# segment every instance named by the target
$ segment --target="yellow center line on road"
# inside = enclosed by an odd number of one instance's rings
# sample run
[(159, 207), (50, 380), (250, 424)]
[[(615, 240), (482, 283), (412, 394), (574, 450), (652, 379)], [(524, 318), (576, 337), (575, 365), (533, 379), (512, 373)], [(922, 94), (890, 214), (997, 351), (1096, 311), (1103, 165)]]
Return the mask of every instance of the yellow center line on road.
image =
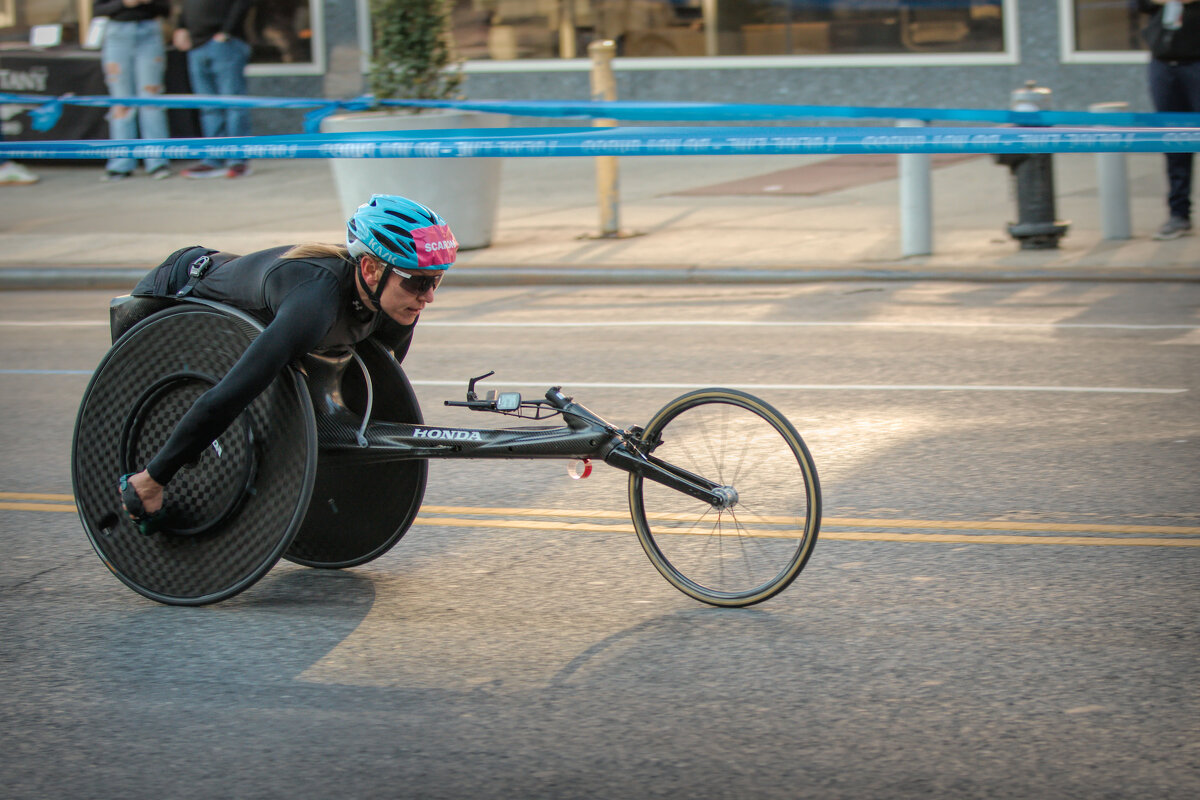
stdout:
[(64, 512), (75, 512), (77, 508), (73, 505), (67, 505), (40, 503), (0, 502), (0, 510), (21, 511)]
[[(935, 542), (940, 543), (1200, 547), (1200, 538), (1181, 538), (1200, 536), (1200, 527), (987, 521), (845, 518), (824, 518), (820, 538), (828, 540), (892, 542)], [(590, 532), (628, 535), (634, 533), (627, 511), (455, 506), (424, 505), (414, 525), (429, 527), (485, 528), (564, 532)], [(0, 511), (76, 512), (72, 496), (68, 494), (0, 492)], [(759, 517), (751, 521), (741, 535), (765, 538), (787, 538), (797, 535), (796, 530), (764, 527), (796, 523), (793, 517)], [(649, 519), (656, 522), (695, 521), (695, 514), (649, 513)], [(932, 533), (937, 530), (1026, 532), (1090, 534), (1085, 536), (1025, 535), (1014, 533)], [(676, 535), (704, 535), (708, 530), (675, 529), (654, 532)], [(860, 528), (908, 528), (909, 532), (864, 530)], [(578, 520), (622, 520), (625, 524)]]
[(0, 510), (25, 511), (75, 512), (74, 497), (69, 494), (0, 492)]
[[(980, 521), (838, 518), (827, 517), (822, 519), (822, 527), (861, 527), (910, 528), (944, 530), (986, 530), (1078, 533), (1150, 534), (1155, 535), (1200, 535), (1200, 527), (1172, 526), (1038, 523), (1000, 521)], [(607, 519), (628, 519), (629, 511), (599, 511), (538, 508), (467, 507), (423, 505), (421, 509), (423, 514), (491, 515), (513, 517), (531, 517)], [(647, 513), (648, 519), (666, 521), (693, 521), (696, 514)], [(795, 517), (756, 516), (753, 521), (758, 524), (794, 524)]]
[[(896, 533), (861, 531), (822, 531), (818, 538), (827, 540), (888, 542), (915, 542), (969, 544), (993, 544), (1130, 546), (1200, 547), (1200, 539), (1141, 538), (1102, 536), (1043, 536), (980, 534)], [(634, 533), (632, 525), (585, 523), (522, 519), (478, 519), (447, 517), (430, 517), (421, 515), (414, 522), (414, 526), (512, 529), (563, 532), (588, 532), (622, 534), (626, 535)], [(798, 532), (751, 528), (740, 531), (740, 535), (755, 538), (795, 538)], [(707, 535), (711, 532), (708, 528), (701, 530), (680, 529), (654, 532), (669, 535)]]
[(26, 493), (0, 492), (0, 500), (32, 500), (55, 501), (74, 503), (74, 499), (72, 495), (68, 494), (35, 493)]
[(1200, 535), (1200, 527), (1176, 526), (1085, 524), (1062, 523), (1035, 523), (1008, 521), (935, 521), (925, 520), (881, 519), (825, 518), (822, 525), (841, 526), (907, 528), (911, 527), (950, 530), (994, 530), (1134, 534), (1177, 535)]

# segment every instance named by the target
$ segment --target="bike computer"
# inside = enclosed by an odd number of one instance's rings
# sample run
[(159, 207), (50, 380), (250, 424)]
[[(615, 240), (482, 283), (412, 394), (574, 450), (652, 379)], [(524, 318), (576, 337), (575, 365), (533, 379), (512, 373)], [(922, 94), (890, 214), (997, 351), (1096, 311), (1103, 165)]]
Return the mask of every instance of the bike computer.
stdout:
[(507, 393), (500, 393), (496, 399), (495, 406), (497, 411), (515, 411), (519, 409), (521, 405), (521, 393), (509, 392)]

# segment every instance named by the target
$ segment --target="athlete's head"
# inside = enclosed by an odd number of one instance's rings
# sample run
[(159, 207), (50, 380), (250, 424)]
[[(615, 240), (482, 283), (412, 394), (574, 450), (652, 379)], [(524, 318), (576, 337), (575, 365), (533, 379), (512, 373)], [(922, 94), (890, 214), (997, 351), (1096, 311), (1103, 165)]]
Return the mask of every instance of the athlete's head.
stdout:
[[(395, 273), (401, 278), (401, 285), (408, 293), (421, 297), (432, 291), (456, 258), (458, 243), (444, 219), (426, 206), (401, 196), (376, 194), (356, 210), (347, 225), (347, 247), (352, 257), (359, 262), (359, 279), (363, 280), (365, 274), (377, 277), (373, 285), (363, 286), (375, 307), (381, 307), (380, 300), (390, 274)], [(372, 272), (369, 268), (377, 263), (381, 269)], [(369, 260), (364, 273), (364, 256)]]

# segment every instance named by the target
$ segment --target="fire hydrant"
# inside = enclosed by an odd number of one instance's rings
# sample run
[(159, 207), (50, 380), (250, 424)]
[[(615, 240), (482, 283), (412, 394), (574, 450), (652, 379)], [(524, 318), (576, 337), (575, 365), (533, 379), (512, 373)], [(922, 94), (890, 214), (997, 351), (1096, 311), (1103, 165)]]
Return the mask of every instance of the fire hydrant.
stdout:
[[(1048, 153), (1013, 153), (995, 155), (996, 163), (1009, 167), (1014, 179), (1018, 221), (1008, 225), (1008, 233), (1019, 242), (1021, 249), (1056, 249), (1060, 238), (1065, 235), (1070, 223), (1056, 219), (1055, 196), (1052, 155)], [(1029, 80), (1023, 87), (1012, 92), (1011, 107), (1012, 111), (1033, 111), (1046, 110), (1050, 107), (1051, 91), (1047, 88), (1037, 86), (1035, 81)]]

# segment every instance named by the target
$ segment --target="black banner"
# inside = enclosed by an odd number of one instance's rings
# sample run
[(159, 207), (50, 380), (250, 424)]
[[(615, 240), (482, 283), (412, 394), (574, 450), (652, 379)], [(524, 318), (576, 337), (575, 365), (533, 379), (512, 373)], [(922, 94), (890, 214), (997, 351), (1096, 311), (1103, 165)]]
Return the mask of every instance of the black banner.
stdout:
[[(103, 77), (99, 53), (76, 51), (0, 51), (0, 91), (52, 95), (56, 96), (68, 93), (80, 95), (103, 95), (108, 93)], [(108, 126), (105, 119), (106, 109), (66, 105), (58, 122), (50, 131), (37, 131), (33, 129), (27, 107), (4, 105), (0, 119), (5, 140), (20, 141), (98, 139), (108, 138)]]
[[(108, 91), (104, 80), (100, 53), (75, 50), (55, 50), (39, 51), (0, 51), (0, 92), (25, 93), (58, 96), (69, 93), (80, 95), (106, 95)], [(3, 138), (13, 141), (108, 139), (107, 109), (66, 104), (59, 122), (49, 131), (34, 131), (27, 108), (14, 105), (0, 105), (0, 122), (3, 126)], [(168, 93), (189, 94), (191, 89), (187, 73), (187, 54), (171, 49), (167, 51), (165, 88)], [(193, 109), (172, 109), (167, 112), (171, 137), (194, 138), (201, 136), (197, 112)]]

